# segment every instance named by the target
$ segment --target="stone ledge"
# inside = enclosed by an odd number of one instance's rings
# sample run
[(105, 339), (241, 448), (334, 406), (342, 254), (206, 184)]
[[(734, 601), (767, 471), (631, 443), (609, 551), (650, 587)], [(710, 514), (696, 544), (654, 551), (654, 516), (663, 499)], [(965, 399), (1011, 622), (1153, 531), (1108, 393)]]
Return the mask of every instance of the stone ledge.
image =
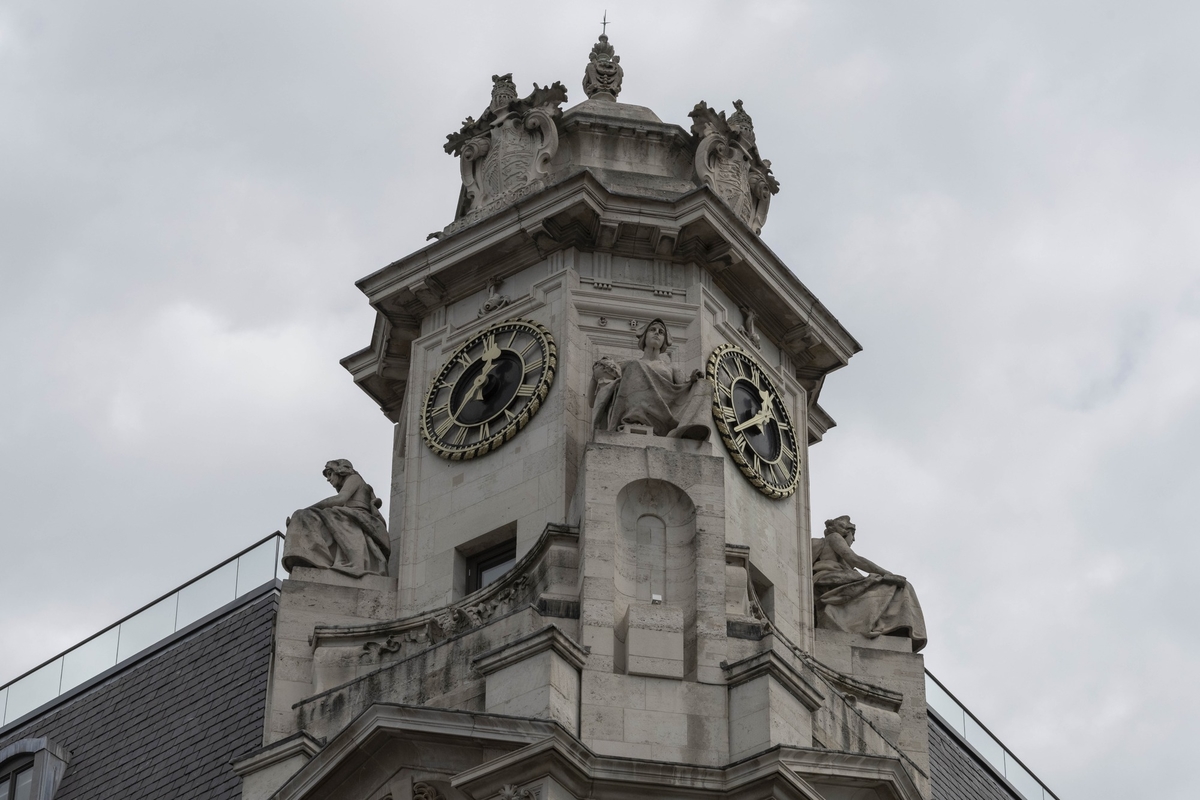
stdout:
[(824, 695), (789, 664), (773, 651), (767, 651), (731, 664), (722, 662), (721, 667), (725, 674), (727, 683), (731, 687), (737, 686), (762, 676), (769, 676), (774, 678), (810, 711), (816, 711), (821, 707), (825, 699)]
[(233, 770), (240, 778), (296, 756), (310, 759), (322, 750), (323, 741), (302, 731), (288, 737), (264, 746), (249, 756), (231, 764)]
[(549, 625), (535, 633), (525, 636), (482, 654), (472, 659), (472, 664), (477, 671), (485, 676), (547, 650), (551, 650), (565, 660), (576, 669), (582, 669), (590, 652), (590, 648), (579, 645), (554, 625)]

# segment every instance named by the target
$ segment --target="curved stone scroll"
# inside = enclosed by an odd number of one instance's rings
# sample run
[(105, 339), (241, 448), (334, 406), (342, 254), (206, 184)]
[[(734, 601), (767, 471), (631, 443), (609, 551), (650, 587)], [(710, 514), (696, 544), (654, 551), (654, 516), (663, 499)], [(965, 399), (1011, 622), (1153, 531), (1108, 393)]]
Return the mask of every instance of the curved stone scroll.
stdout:
[(535, 82), (533, 93), (519, 100), (510, 74), (493, 76), (492, 102), (478, 121), (468, 117), (460, 130), (447, 136), (446, 153), (459, 157), (462, 186), (455, 222), (448, 226), (443, 233), (452, 233), (542, 188), (551, 161), (559, 146), (558, 121), (562, 114), (560, 104), (567, 100), (566, 88), (558, 81), (548, 87), (539, 87)]
[(704, 102), (698, 103), (689, 115), (693, 119), (692, 132), (696, 142), (694, 165), (697, 177), (730, 207), (739, 218), (757, 233), (761, 233), (769, 208), (771, 196), (779, 192), (779, 183), (771, 173), (770, 162), (761, 158), (757, 149), (751, 117), (742, 109), (742, 100), (736, 100), (734, 114), (727, 119), (723, 111), (718, 113)]

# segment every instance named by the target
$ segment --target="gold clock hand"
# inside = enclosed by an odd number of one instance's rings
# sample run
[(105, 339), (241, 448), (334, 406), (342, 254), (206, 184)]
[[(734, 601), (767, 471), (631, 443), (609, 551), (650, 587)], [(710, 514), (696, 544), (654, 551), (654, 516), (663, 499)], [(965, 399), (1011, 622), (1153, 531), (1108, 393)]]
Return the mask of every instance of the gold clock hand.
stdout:
[(483, 399), (482, 387), (495, 365), (494, 362), (501, 356), (501, 349), (493, 342), (485, 349), (481, 355), (485, 358), (485, 363), (480, 376), (476, 379), (474, 387), (471, 391), (474, 395), (474, 399), (482, 401)]

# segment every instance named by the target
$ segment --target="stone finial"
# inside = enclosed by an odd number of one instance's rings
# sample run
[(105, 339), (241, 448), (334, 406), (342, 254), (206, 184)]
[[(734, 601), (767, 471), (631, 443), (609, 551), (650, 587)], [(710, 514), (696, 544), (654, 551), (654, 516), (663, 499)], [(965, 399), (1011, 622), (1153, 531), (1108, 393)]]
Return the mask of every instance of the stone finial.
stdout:
[(779, 192), (779, 184), (771, 172), (770, 161), (761, 158), (758, 152), (751, 117), (745, 112), (741, 99), (734, 102), (735, 111), (727, 120), (725, 112), (717, 112), (702, 101), (689, 114), (693, 121), (691, 129), (696, 143), (695, 168), (697, 177), (728, 205), (740, 219), (758, 234), (765, 223), (771, 196)]
[(615, 50), (603, 32), (591, 50), (583, 81), (583, 91), (590, 98), (598, 95), (602, 98), (615, 99), (621, 88), (623, 69), (620, 65), (620, 56), (615, 55)]

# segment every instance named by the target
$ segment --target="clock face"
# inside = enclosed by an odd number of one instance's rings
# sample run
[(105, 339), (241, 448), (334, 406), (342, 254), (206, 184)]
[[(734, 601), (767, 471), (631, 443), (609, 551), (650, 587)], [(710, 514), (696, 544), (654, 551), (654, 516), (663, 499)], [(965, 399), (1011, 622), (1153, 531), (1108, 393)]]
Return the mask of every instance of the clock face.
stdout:
[(782, 395), (755, 359), (735, 345), (723, 345), (715, 350), (708, 360), (707, 376), (716, 386), (713, 405), (715, 423), (729, 452), (747, 478), (764, 494), (777, 499), (789, 496), (796, 490), (799, 476), (799, 458), (795, 431)]
[(480, 332), (459, 347), (434, 379), (425, 397), (421, 415), (421, 436), (438, 456), (454, 460), (470, 459), (496, 449), (524, 427), (540, 407), (552, 384), (556, 365), (556, 348), (549, 330), (534, 322), (516, 319), (494, 325)]

